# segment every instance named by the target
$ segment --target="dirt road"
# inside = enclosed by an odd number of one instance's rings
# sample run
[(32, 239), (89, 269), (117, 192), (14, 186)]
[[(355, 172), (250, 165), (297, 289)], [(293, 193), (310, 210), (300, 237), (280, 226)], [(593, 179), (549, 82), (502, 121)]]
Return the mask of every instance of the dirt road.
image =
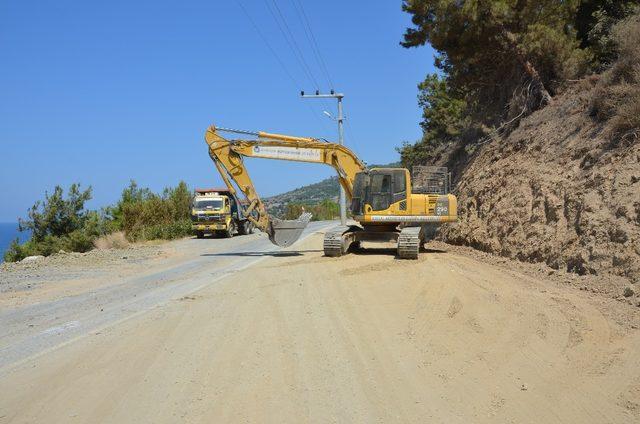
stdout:
[[(640, 333), (630, 322), (637, 322), (638, 308), (519, 271), (517, 267), (494, 265), (440, 248), (423, 254), (418, 261), (398, 261), (387, 251), (325, 259), (320, 251), (322, 234), (313, 234), (289, 253), (269, 257), (187, 295), (175, 297), (163, 304), (0, 371), (0, 422), (26, 422), (160, 422), (410, 422), (621, 423), (640, 422)], [(236, 257), (251, 257), (237, 249)]]

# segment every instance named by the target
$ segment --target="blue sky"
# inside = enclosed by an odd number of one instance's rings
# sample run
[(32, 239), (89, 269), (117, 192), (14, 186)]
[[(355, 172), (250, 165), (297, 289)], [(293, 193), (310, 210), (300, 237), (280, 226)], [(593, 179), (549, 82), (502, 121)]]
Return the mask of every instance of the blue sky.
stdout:
[[(93, 186), (94, 198), (89, 206), (97, 208), (115, 201), (131, 178), (157, 191), (184, 179), (191, 187), (217, 185), (221, 182), (206, 152), (203, 134), (210, 123), (228, 127), (336, 139), (336, 125), (321, 112), (336, 105), (332, 102), (299, 99), (299, 90), (330, 89), (316, 61), (292, 0), (276, 0), (319, 87), (306, 74), (266, 6), (274, 0), (240, 0), (284, 64), (285, 72), (235, 1), (121, 1), (97, 2), (60, 0), (49, 2), (24, 1), (0, 3), (0, 180), (3, 195), (0, 204), (0, 222), (11, 222), (24, 215), (29, 206), (57, 184), (67, 186), (74, 181)], [(411, 24), (408, 16), (401, 11), (401, 1), (380, 0), (359, 2), (301, 0), (336, 90), (344, 92), (348, 124), (345, 143), (369, 163), (385, 163), (399, 159), (394, 147), (420, 137), (420, 112), (416, 102), (416, 85), (433, 67), (433, 52), (429, 47), (407, 50), (398, 45), (405, 27)], [(333, 170), (323, 166), (254, 159), (247, 162), (259, 193), (265, 197), (331, 176)]]

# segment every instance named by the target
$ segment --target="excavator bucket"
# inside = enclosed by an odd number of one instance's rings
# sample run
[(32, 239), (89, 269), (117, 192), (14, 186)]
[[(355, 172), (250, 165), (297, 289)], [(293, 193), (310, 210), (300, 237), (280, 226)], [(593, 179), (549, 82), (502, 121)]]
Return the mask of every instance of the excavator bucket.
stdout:
[(304, 212), (297, 220), (282, 220), (275, 218), (270, 218), (269, 238), (272, 243), (281, 247), (287, 247), (293, 244), (299, 238), (311, 219), (312, 214), (308, 212)]

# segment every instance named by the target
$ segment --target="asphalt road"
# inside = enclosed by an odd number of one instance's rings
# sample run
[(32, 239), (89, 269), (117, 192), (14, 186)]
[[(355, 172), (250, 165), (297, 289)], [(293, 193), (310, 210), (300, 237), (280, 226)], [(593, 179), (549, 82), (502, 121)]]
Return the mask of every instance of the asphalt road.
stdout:
[[(251, 266), (266, 257), (291, 254), (271, 244), (265, 234), (257, 234), (229, 239), (188, 239), (177, 242), (177, 249), (193, 253), (184, 255), (186, 259), (156, 272), (128, 276), (95, 289), (90, 289), (73, 296), (66, 296), (29, 305), (0, 311), (0, 374), (26, 359), (48, 351), (82, 336), (162, 305), (172, 299), (183, 297), (208, 285), (214, 284), (229, 275)], [(331, 221), (311, 222), (300, 239), (337, 224)], [(295, 252), (295, 247), (288, 251)]]

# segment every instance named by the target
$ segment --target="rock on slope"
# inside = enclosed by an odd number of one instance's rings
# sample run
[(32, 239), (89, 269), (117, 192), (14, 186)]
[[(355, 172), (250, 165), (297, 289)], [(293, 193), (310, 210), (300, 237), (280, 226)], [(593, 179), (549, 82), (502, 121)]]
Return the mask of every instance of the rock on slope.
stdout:
[(459, 223), (443, 228), (441, 236), (450, 243), (470, 245), (478, 249), (530, 262), (545, 262), (551, 267), (581, 274), (614, 274), (628, 278), (633, 282), (640, 282), (640, 144), (637, 139), (615, 140), (604, 125), (589, 116), (589, 105), (594, 89), (590, 82), (583, 81), (555, 99), (552, 104), (526, 118), (508, 137), (485, 144), (469, 160), (458, 175)]

